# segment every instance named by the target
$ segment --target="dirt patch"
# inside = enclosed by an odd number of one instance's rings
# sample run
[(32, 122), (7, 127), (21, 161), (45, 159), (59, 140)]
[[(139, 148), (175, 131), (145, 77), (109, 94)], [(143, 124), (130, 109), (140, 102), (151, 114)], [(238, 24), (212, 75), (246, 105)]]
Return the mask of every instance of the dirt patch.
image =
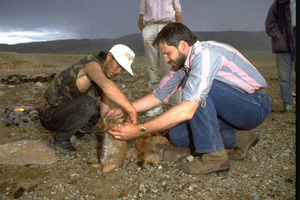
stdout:
[[(251, 199), (255, 200), (262, 199), (296, 199), (296, 168), (295, 161), (296, 145), (295, 141), (296, 129), (295, 113), (287, 114), (279, 112), (283, 109), (280, 97), (274, 55), (269, 53), (249, 52), (245, 55), (258, 69), (265, 77), (269, 85), (267, 91), (271, 97), (272, 110), (271, 114), (265, 122), (255, 130), (260, 133), (261, 140), (255, 147), (250, 150), (247, 158), (243, 161), (230, 161), (230, 172), (225, 174), (213, 174), (206, 176), (195, 176), (186, 174), (180, 171), (179, 167), (185, 160), (176, 163), (166, 162), (161, 162), (155, 167), (148, 165), (141, 167), (133, 160), (126, 160), (123, 165), (105, 177), (101, 175), (101, 169), (90, 167), (88, 163), (97, 162), (97, 140), (93, 138), (85, 138), (73, 141), (77, 152), (66, 155), (57, 152), (58, 162), (48, 166), (28, 165), (24, 166), (0, 165), (0, 199), (69, 199)], [(1, 78), (5, 78), (9, 74), (35, 74), (37, 67), (39, 72), (55, 73), (62, 69), (64, 55), (30, 54), (15, 54), (15, 63), (19, 62), (16, 58), (21, 57), (24, 61), (24, 65), (20, 64), (21, 71), (15, 66), (12, 56), (10, 60), (4, 57), (8, 55), (0, 51), (0, 64)], [(43, 104), (43, 95), (48, 83), (44, 82), (38, 86), (32, 81), (20, 84), (8, 84), (0, 83), (0, 112), (7, 108), (25, 105), (36, 107)], [(114, 80), (130, 100), (134, 100), (148, 93), (147, 84), (148, 76), (144, 57), (137, 57), (133, 65), (134, 77), (126, 74)], [(40, 140), (49, 143), (54, 133), (43, 128), (37, 120), (21, 126), (6, 126), (0, 123), (1, 144), (25, 139)], [(67, 66), (78, 59), (80, 55), (65, 55), (67, 59), (64, 66)], [(142, 122), (149, 119), (140, 112), (138, 120)], [(102, 131), (100, 122), (97, 126), (98, 133)], [(57, 58), (57, 65), (48, 65)], [(29, 66), (33, 63), (43, 63), (39, 66)], [(166, 110), (169, 105), (165, 105)]]

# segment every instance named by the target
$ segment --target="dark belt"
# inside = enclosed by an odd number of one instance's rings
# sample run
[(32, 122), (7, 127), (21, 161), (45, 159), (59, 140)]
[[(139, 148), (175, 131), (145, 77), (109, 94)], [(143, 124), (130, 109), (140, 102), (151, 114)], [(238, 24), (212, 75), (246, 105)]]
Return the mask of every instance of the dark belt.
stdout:
[(263, 88), (261, 88), (257, 90), (256, 89), (254, 93), (266, 93), (266, 90)]
[(170, 21), (151, 21), (144, 23), (147, 25), (160, 24), (167, 24), (172, 22)]
[(51, 108), (51, 106), (48, 101), (44, 104), (44, 105), (38, 108), (39, 112), (40, 112), (49, 108), (50, 106)]

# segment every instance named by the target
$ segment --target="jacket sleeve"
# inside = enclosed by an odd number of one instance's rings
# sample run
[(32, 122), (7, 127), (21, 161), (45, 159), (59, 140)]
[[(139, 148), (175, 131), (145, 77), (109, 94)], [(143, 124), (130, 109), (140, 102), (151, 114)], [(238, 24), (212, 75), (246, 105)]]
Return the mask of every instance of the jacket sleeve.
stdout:
[(278, 33), (280, 33), (280, 31), (277, 19), (277, 14), (276, 7), (277, 1), (274, 1), (274, 2), (270, 8), (268, 13), (267, 16), (265, 23), (265, 28), (266, 32), (270, 37), (275, 38)]

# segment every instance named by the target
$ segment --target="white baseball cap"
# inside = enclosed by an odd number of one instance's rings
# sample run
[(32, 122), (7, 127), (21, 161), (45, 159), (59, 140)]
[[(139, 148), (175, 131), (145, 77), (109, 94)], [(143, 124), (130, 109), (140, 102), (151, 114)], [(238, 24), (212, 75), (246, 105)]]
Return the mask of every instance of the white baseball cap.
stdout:
[(134, 76), (131, 66), (131, 65), (134, 60), (135, 54), (130, 48), (125, 45), (121, 44), (116, 44), (111, 48), (109, 52), (111, 52), (113, 56), (120, 65), (133, 76)]

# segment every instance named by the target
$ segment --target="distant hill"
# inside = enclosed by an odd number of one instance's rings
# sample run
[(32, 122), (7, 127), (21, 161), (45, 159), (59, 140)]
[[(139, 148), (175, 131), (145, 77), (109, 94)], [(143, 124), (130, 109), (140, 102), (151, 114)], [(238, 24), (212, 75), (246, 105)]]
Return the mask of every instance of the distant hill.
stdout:
[[(98, 52), (102, 50), (108, 51), (111, 46), (118, 43), (122, 43), (127, 45), (135, 51), (137, 55), (144, 55), (143, 39), (140, 33), (127, 35), (116, 39), (98, 38), (100, 39), (80, 39), (58, 40), (43, 42), (36, 42), (16, 44), (14, 45), (0, 44), (0, 51), (4, 51), (24, 53), (58, 53), (83, 54), (94, 53)], [(240, 50), (270, 51), (271, 47), (270, 40), (264, 31), (253, 32), (237, 31), (225, 31), (223, 32), (194, 32), (200, 41), (204, 41), (211, 40), (227, 43)]]

